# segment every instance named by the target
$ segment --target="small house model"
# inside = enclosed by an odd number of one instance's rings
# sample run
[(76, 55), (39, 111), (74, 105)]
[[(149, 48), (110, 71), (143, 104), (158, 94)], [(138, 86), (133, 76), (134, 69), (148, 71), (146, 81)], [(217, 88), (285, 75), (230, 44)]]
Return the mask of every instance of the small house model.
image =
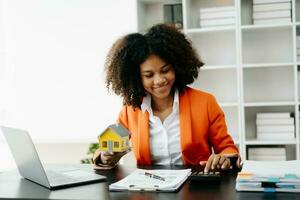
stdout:
[(98, 137), (99, 145), (99, 149), (102, 151), (108, 151), (119, 152), (126, 151), (128, 148), (129, 150), (129, 137), (130, 133), (129, 132), (123, 125), (119, 124), (111, 124), (113, 125), (109, 125)]

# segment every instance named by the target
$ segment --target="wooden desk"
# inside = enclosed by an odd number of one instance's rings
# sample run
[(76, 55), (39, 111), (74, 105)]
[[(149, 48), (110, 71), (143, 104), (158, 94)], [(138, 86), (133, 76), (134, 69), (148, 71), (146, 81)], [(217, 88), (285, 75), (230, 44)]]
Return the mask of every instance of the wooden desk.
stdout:
[[(132, 192), (108, 192), (108, 185), (123, 178), (135, 169), (132, 165), (131, 167), (123, 165), (124, 166), (118, 166), (115, 170), (98, 172), (99, 174), (107, 176), (107, 181), (98, 183), (51, 191), (19, 176), (18, 172), (15, 171), (0, 173), (0, 199), (81, 199), (118, 200), (130, 199), (133, 200), (154, 200), (158, 199), (171, 200), (183, 199), (194, 200), (237, 200), (241, 199), (246, 200), (275, 199), (283, 200), (300, 199), (300, 194), (292, 193), (265, 193), (243, 192), (235, 192), (235, 182), (236, 172), (231, 172), (223, 175), (222, 183), (219, 185), (204, 185), (190, 184), (188, 181), (184, 183), (180, 190), (176, 193), (154, 193), (146, 192), (148, 193)], [(92, 170), (92, 166), (88, 165), (80, 165), (87, 170)], [(178, 167), (163, 167), (169, 169), (171, 168), (178, 169)], [(155, 166), (154, 168), (163, 168)], [(150, 168), (148, 167), (140, 167), (143, 168)]]

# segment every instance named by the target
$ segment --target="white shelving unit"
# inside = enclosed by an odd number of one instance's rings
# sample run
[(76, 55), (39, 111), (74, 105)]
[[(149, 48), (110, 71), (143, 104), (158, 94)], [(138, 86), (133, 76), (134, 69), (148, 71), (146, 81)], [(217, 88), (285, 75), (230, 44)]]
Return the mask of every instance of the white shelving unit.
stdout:
[[(300, 63), (297, 59), (296, 42), (296, 35), (300, 35), (300, 0), (292, 0), (292, 22), (287, 24), (269, 25), (252, 25), (252, 8), (253, 0), (137, 0), (138, 18), (138, 29), (141, 33), (154, 24), (163, 22), (163, 4), (182, 3), (183, 13), (183, 30), (192, 41), (205, 65), (199, 73), (199, 79), (191, 86), (211, 93), (215, 96), (225, 112), (229, 131), (233, 137), (240, 150), (243, 160), (247, 157), (247, 148), (253, 146), (285, 146), (287, 151), (287, 159), (300, 159), (299, 122), (300, 90), (300, 73), (297, 68)], [(260, 141), (256, 139), (256, 127), (255, 120), (257, 112), (293, 112), (295, 117), (295, 139), (286, 141)], [(199, 24), (199, 9), (220, 6), (234, 6), (236, 11), (236, 23), (232, 26), (225, 26), (201, 28)]]

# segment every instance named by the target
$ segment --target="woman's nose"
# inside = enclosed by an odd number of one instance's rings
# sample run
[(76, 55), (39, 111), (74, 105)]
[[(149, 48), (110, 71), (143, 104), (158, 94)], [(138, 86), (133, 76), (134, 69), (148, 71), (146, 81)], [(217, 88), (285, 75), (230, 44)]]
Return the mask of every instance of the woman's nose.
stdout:
[(155, 78), (154, 83), (158, 85), (160, 85), (164, 84), (166, 80), (165, 77), (161, 76), (159, 76)]

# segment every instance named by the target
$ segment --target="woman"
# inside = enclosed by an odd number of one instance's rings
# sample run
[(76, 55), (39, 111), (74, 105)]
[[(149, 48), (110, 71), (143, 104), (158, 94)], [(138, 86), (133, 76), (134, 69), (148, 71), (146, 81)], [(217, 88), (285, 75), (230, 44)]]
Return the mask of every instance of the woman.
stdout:
[[(117, 121), (124, 125), (131, 133), (132, 147), (138, 164), (148, 165), (155, 164), (170, 164), (201, 165), (205, 166), (205, 172), (217, 169), (228, 169), (233, 165), (240, 165), (240, 158), (236, 163), (232, 163), (229, 158), (239, 158), (238, 150), (228, 132), (223, 112), (212, 95), (186, 86), (192, 83), (198, 76), (198, 71), (203, 64), (186, 36), (173, 26), (163, 24), (159, 24), (150, 28), (148, 32), (144, 34), (135, 33), (126, 35), (115, 42), (107, 56), (106, 65), (106, 79), (107, 87), (112, 89), (115, 93), (123, 98), (124, 105)], [(95, 169), (110, 169), (116, 165), (119, 159), (128, 152), (117, 153), (97, 151), (94, 156)]]

